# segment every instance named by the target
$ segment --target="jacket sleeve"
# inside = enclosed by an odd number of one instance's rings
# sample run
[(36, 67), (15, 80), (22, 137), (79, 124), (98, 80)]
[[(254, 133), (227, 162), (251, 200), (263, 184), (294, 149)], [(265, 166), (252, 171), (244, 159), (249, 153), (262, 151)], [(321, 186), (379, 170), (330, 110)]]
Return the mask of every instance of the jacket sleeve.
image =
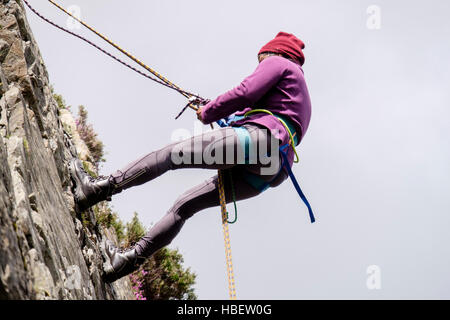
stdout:
[(275, 56), (264, 59), (253, 73), (242, 81), (239, 86), (221, 95), (204, 106), (202, 112), (203, 123), (208, 124), (223, 118), (238, 111), (241, 111), (248, 107), (251, 107), (258, 101), (273, 87), (277, 84), (284, 74), (285, 70), (284, 58)]

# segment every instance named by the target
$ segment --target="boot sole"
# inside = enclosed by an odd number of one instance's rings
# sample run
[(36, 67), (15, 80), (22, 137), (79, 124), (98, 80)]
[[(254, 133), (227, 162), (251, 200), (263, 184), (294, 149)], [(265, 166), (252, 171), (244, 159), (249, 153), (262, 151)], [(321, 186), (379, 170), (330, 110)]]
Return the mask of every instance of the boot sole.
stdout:
[(73, 191), (73, 193), (75, 197), (75, 211), (79, 214), (80, 214), (84, 211), (78, 204), (78, 199), (83, 198), (85, 199), (86, 197), (81, 187), (82, 182), (78, 176), (77, 171), (76, 164), (77, 160), (72, 160), (69, 165), (69, 169), (71, 176), (72, 182), (74, 183), (75, 187)]
[(103, 272), (102, 279), (107, 283), (112, 283), (125, 277), (130, 274), (131, 274), (131, 272), (124, 274), (123, 273), (125, 266), (122, 266), (122, 268), (118, 270), (114, 270), (112, 266), (110, 257), (107, 253), (106, 246), (106, 242), (110, 240), (104, 239), (101, 244), (102, 250), (102, 255), (104, 259), (103, 268), (104, 274)]
[(106, 243), (107, 239), (103, 239), (101, 243), (101, 253), (104, 261), (103, 266), (103, 280), (108, 283), (111, 283), (118, 279), (114, 279), (115, 272), (112, 266), (111, 261), (109, 256), (106, 252)]

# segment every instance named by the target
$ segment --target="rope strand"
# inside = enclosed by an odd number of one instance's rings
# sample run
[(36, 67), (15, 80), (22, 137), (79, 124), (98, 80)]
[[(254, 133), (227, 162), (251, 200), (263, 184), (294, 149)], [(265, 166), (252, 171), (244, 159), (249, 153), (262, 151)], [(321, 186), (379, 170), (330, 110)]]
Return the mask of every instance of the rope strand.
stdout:
[(71, 35), (76, 37), (92, 46), (103, 53), (107, 55), (121, 64), (135, 72), (153, 81), (176, 91), (180, 93), (185, 96), (196, 97), (200, 99), (204, 99), (200, 96), (192, 93), (181, 89), (179, 87), (175, 86), (171, 83), (166, 83), (151, 76), (141, 71), (122, 60), (96, 44), (84, 37), (63, 27), (60, 26), (42, 15), (36, 10), (31, 6), (27, 0), (23, 0), (23, 1), (29, 9), (41, 19), (53, 26)]
[(123, 49), (118, 45), (99, 32), (83, 21), (69, 12), (61, 6), (54, 1), (48, 0), (48, 1), (69, 16), (80, 23), (89, 30), (105, 41), (112, 46), (128, 57), (142, 67), (151, 73), (155, 76), (160, 80), (172, 87), (176, 89), (182, 94), (188, 98), (193, 95), (186, 92), (153, 69), (142, 62), (133, 55), (127, 51)]

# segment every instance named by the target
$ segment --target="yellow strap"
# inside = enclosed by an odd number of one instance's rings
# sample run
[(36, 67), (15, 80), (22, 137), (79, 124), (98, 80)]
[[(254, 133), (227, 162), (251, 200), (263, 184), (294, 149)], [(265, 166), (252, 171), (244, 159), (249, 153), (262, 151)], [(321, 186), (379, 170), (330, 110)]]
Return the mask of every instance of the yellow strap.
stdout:
[(294, 140), (292, 133), (284, 120), (275, 116), (271, 111), (264, 109), (254, 109), (244, 114), (244, 117), (246, 117), (252, 114), (257, 113), (265, 113), (273, 116), (280, 121), (285, 128), (289, 135), (290, 140), (289, 143), (292, 147), (295, 155), (294, 163), (298, 163), (299, 161), (299, 157), (296, 150)]
[(218, 170), (218, 175), (219, 197), (220, 202), (222, 218), (222, 222), (224, 238), (226, 259), (229, 291), (230, 300), (236, 300), (236, 292), (234, 276), (232, 257), (230, 238), (229, 232), (228, 217), (226, 205), (226, 202), (224, 186), (224, 176), (222, 170)]

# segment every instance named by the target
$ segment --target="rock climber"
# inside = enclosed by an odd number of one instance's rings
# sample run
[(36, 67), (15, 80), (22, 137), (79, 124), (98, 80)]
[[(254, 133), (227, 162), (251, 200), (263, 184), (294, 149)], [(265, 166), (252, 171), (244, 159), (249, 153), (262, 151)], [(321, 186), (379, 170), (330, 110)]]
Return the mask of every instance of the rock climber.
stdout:
[[(225, 119), (229, 126), (201, 134), (179, 142), (172, 143), (161, 149), (150, 153), (132, 162), (122, 169), (108, 176), (93, 178), (85, 172), (81, 163), (77, 158), (71, 161), (70, 170), (74, 184), (76, 210), (80, 213), (101, 201), (110, 200), (112, 196), (126, 189), (143, 184), (154, 179), (170, 170), (185, 168), (218, 169), (225, 173), (224, 184), (226, 201), (231, 202), (233, 192), (237, 201), (257, 196), (269, 187), (277, 187), (289, 176), (283, 169), (279, 146), (291, 144), (288, 154), (289, 167), (294, 163), (294, 149), (300, 142), (307, 131), (311, 115), (311, 103), (302, 67), (305, 61), (303, 50), (306, 45), (294, 35), (286, 32), (279, 32), (276, 37), (263, 46), (258, 54), (259, 64), (253, 73), (242, 81), (238, 86), (213, 100), (202, 102), (197, 110), (197, 117), (204, 125)], [(179, 232), (186, 220), (201, 210), (219, 205), (218, 175), (216, 175), (182, 194), (159, 222), (150, 229), (147, 234), (131, 247), (124, 250), (115, 247), (112, 242), (106, 241), (104, 248), (109, 260), (105, 269), (105, 281), (112, 282), (138, 269), (145, 260), (158, 250), (169, 244)], [(256, 109), (270, 112), (251, 112)]]

